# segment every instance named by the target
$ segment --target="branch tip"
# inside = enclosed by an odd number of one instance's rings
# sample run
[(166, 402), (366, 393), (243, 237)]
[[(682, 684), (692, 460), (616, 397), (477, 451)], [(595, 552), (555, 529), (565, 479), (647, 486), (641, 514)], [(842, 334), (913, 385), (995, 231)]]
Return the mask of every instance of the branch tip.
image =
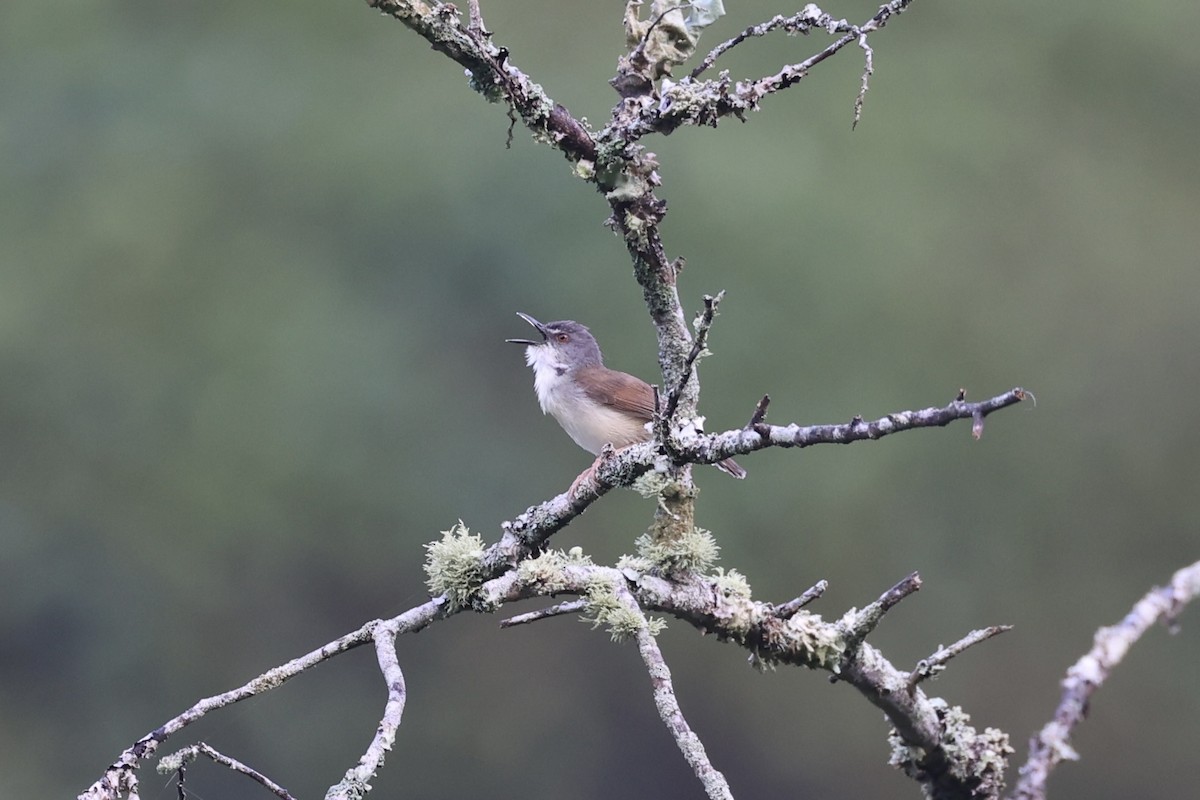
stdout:
[(796, 598), (777, 607), (774, 612), (775, 616), (781, 619), (789, 619), (797, 613), (804, 607), (822, 596), (828, 587), (828, 581), (823, 579)]
[(945, 665), (949, 660), (972, 646), (1012, 629), (1012, 625), (997, 625), (982, 629), (974, 630), (953, 644), (948, 647), (941, 646), (930, 656), (917, 662), (907, 681), (907, 690), (910, 696), (915, 692), (917, 684), (924, 680), (935, 676), (945, 669)]
[(754, 430), (765, 421), (769, 405), (771, 401), (769, 395), (764, 394), (762, 398), (757, 404), (751, 418), (745, 427), (748, 430)]
[(841, 623), (847, 642), (846, 653), (851, 655), (882, 619), (887, 612), (905, 598), (919, 590), (921, 586), (921, 580), (917, 572), (913, 572), (882, 594), (879, 599), (865, 607), (860, 611), (849, 613)]

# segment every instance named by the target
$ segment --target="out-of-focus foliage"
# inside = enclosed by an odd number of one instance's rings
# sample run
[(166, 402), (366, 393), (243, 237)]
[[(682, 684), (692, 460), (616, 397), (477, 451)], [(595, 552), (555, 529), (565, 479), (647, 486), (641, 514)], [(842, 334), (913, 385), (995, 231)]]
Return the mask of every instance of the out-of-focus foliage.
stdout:
[[(490, 541), (500, 521), (565, 488), (590, 459), (537, 410), (522, 354), (501, 340), (526, 333), (513, 311), (590, 323), (613, 365), (651, 377), (655, 341), (621, 244), (602, 225), (606, 207), (558, 155), (518, 133), (507, 150), (505, 114), (470, 92), (460, 69), (362, 2), (46, 3), (7, 0), (0, 9), (0, 797), (67, 797), (87, 786), (125, 745), (193, 702), (423, 597), (422, 546), (460, 518)], [(1149, 587), (1198, 555), (1200, 433), (1193, 421), (1199, 375), (1200, 53), (1180, 31), (1197, 29), (1200, 7), (1176, 3), (920, 3), (874, 38), (876, 72), (858, 131), (849, 131), (861, 55), (851, 47), (747, 120), (647, 142), (662, 160), (669, 253), (688, 257), (680, 291), (693, 308), (704, 292), (728, 291), (702, 372), (710, 427), (742, 425), (766, 391), (773, 421), (827, 422), (946, 402), (962, 385), (976, 398), (1023, 384), (1039, 401), (992, 417), (979, 443), (965, 425), (849, 447), (747, 456), (745, 483), (704, 470), (698, 519), (762, 599), (787, 600), (823, 577), (832, 587), (813, 609), (829, 616), (868, 602), (909, 571), (920, 569), (926, 588), (892, 612), (872, 640), (903, 666), (978, 626), (1009, 622), (1016, 630), (960, 657), (931, 689), (1023, 742), (1050, 715), (1062, 670)], [(634, 650), (567, 618), (501, 632), (494, 618), (465, 615), (400, 644), (410, 698), (396, 751), (375, 784), (381, 796), (604, 797), (689, 797), (701, 792), (654, 713), (647, 677)], [(741, 653), (673, 622), (661, 638), (685, 712), (740, 796), (907, 797), (917, 790), (889, 767), (882, 715), (844, 686), (795, 670), (756, 674)], [(1189, 611), (1180, 636), (1152, 633), (1103, 690), (1076, 742), (1084, 762), (1062, 768), (1052, 783), (1055, 798), (1188, 796), (1198, 780), (1200, 617)], [(370, 739), (385, 693), (366, 650), (200, 725), (177, 745), (203, 738), (309, 797), (336, 781)], [(482, 2), (488, 25), (516, 62), (573, 112), (601, 122), (617, 98), (606, 84), (623, 44), (619, 3)], [(606, 499), (554, 540), (609, 561), (633, 549), (654, 504), (624, 491)], [(824, 39), (774, 36), (741, 45), (724, 62), (736, 77), (755, 77), (816, 52)], [(700, 48), (793, 7), (731, 2)], [(263, 793), (213, 767), (192, 769), (202, 797), (261, 797)], [(876, 4), (855, 0), (825, 10), (862, 21)]]

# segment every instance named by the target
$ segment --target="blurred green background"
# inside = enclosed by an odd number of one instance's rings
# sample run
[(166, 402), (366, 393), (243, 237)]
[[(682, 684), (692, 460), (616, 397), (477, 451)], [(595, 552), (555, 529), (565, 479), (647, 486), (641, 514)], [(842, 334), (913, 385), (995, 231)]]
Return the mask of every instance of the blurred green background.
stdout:
[[(77, 2), (66, 8), (9, 0), (0, 7), (0, 797), (70, 797), (90, 784), (127, 744), (194, 702), (424, 597), (421, 546), (459, 518), (493, 541), (501, 521), (562, 490), (591, 459), (538, 411), (521, 353), (502, 339), (527, 334), (515, 311), (590, 323), (614, 366), (653, 377), (655, 339), (621, 243), (602, 226), (607, 206), (558, 155), (518, 132), (507, 150), (505, 112), (469, 91), (461, 69), (363, 2)], [(646, 141), (662, 162), (668, 252), (688, 257), (680, 291), (692, 311), (704, 293), (728, 290), (702, 379), (710, 430), (741, 425), (768, 391), (773, 422), (827, 423), (947, 402), (962, 385), (975, 400), (1022, 384), (1039, 399), (991, 417), (979, 443), (964, 424), (847, 447), (751, 454), (744, 484), (704, 470), (699, 515), (761, 599), (785, 601), (823, 577), (832, 585), (814, 610), (835, 617), (919, 569), (925, 588), (893, 611), (871, 640), (903, 668), (975, 627), (1009, 622), (1016, 630), (959, 658), (931, 690), (1011, 735), (1023, 761), (1028, 736), (1050, 717), (1064, 670), (1146, 590), (1200, 555), (1200, 433), (1191, 425), (1199, 383), (1200, 53), (1183, 34), (1200, 26), (1200, 6), (921, 2), (873, 38), (876, 70), (859, 130), (849, 131), (862, 54), (851, 47), (747, 120)], [(410, 698), (395, 752), (375, 783), (379, 796), (577, 798), (703, 796), (655, 713), (637, 652), (567, 617), (501, 633), (496, 618), (461, 616), (400, 643)], [(888, 766), (883, 716), (845, 686), (797, 669), (757, 675), (740, 652), (673, 622), (661, 638), (685, 712), (739, 797), (918, 797), (918, 789)], [(1084, 762), (1062, 767), (1051, 782), (1054, 798), (1190, 796), (1198, 780), (1200, 613), (1188, 610), (1180, 636), (1152, 630), (1103, 690), (1075, 741)], [(366, 748), (385, 695), (367, 648), (191, 728), (163, 751), (201, 739), (260, 768), (303, 797), (320, 796)], [(616, 100), (606, 82), (623, 47), (619, 3), (483, 2), (496, 41), (558, 101), (600, 125)], [(553, 541), (609, 561), (631, 550), (654, 505), (624, 491), (605, 499)], [(737, 47), (724, 62), (735, 78), (763, 75), (823, 48), (826, 38), (773, 36)], [(208, 764), (191, 771), (192, 789), (205, 798), (258, 798), (264, 793)], [(793, 7), (733, 0), (704, 46)], [(826, 10), (862, 22), (877, 4), (850, 0)], [(143, 798), (175, 797), (166, 779), (145, 770)]]

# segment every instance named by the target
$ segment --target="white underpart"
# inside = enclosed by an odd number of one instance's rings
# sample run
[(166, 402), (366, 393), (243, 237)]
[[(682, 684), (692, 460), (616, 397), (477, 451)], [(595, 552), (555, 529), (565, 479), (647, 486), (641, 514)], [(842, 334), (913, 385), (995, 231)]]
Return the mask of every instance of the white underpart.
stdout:
[(644, 427), (632, 432), (629, 419), (615, 410), (592, 402), (574, 384), (564, 363), (558, 360), (558, 354), (553, 348), (543, 345), (527, 346), (525, 357), (527, 364), (533, 369), (535, 376), (535, 390), (540, 406), (544, 413), (551, 415), (578, 445), (592, 454), (598, 454), (604, 445), (610, 443), (619, 448), (650, 438)]

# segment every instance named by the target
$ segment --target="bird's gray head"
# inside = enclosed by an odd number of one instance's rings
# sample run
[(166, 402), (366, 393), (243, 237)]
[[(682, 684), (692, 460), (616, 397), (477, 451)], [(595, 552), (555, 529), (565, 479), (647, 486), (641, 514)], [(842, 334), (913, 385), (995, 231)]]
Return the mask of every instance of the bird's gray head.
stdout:
[(526, 314), (518, 312), (519, 316), (536, 329), (543, 336), (541, 341), (526, 339), (506, 339), (507, 342), (526, 345), (526, 361), (535, 371), (552, 370), (560, 376), (586, 366), (602, 366), (602, 355), (596, 340), (585, 326), (575, 321), (567, 320), (543, 323)]

